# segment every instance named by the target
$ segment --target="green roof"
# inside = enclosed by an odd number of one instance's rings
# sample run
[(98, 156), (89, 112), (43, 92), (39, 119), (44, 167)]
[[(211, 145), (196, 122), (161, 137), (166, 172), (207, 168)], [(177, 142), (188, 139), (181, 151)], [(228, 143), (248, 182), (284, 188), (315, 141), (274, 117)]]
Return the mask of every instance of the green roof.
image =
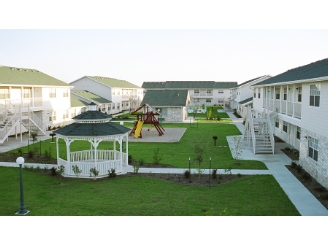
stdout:
[(53, 77), (50, 76), (39, 71), (34, 69), (18, 68), (14, 67), (0, 66), (0, 84), (21, 85), (26, 85), (49, 86), (70, 86), (70, 85)]
[(150, 105), (152, 107), (160, 106), (171, 107), (182, 107), (186, 106), (187, 102), (188, 90), (147, 90), (147, 91), (141, 103), (141, 105), (146, 104)]
[(205, 81), (167, 81), (165, 82), (144, 82), (142, 86), (142, 88), (149, 89), (224, 89), (233, 88), (238, 86), (237, 82), (225, 82)]
[(87, 77), (97, 81), (111, 87), (131, 88), (140, 88), (140, 87), (129, 82), (124, 80), (120, 80), (112, 78), (96, 76), (87, 76)]
[(95, 94), (85, 90), (71, 90), (71, 94), (74, 96), (79, 96), (85, 99), (86, 99), (91, 102), (95, 102), (99, 104), (107, 103), (111, 103), (112, 102), (108, 100)]
[(285, 72), (256, 84), (254, 86), (271, 84), (278, 83), (295, 81), (300, 80), (313, 79), (328, 76), (328, 58), (326, 59), (320, 60), (306, 65), (291, 69)]
[(115, 123), (111, 122), (108, 122), (104, 123), (73, 123), (55, 131), (54, 132), (61, 135), (66, 136), (102, 136), (115, 135), (122, 134), (126, 133), (130, 131), (130, 129)]
[(84, 101), (79, 99), (75, 96), (71, 94), (70, 101), (71, 99), (71, 107), (76, 107), (87, 106), (88, 104), (88, 103)]

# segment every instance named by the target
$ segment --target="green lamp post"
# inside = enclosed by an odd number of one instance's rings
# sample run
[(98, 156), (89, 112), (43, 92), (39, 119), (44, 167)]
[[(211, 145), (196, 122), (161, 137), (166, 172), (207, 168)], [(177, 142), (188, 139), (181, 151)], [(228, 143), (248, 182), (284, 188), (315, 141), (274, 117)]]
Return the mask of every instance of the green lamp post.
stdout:
[(22, 169), (22, 164), (24, 163), (24, 159), (23, 157), (19, 157), (16, 159), (16, 163), (19, 164), (20, 170), (20, 205), (19, 209), (15, 214), (21, 215), (25, 215), (29, 213), (31, 211), (26, 210), (26, 207), (24, 203), (24, 193), (23, 186)]

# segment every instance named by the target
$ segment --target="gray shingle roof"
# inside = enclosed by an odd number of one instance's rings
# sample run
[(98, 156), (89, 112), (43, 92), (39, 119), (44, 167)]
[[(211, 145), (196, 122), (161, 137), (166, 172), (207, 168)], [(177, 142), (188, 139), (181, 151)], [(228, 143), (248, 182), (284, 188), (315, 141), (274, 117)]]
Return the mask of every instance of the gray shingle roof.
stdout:
[(152, 107), (158, 106), (173, 107), (182, 107), (186, 106), (187, 102), (188, 90), (147, 90), (142, 102), (141, 101), (141, 105), (146, 104), (150, 105)]
[(256, 84), (254, 86), (271, 84), (285, 82), (289, 82), (299, 80), (311, 79), (316, 78), (324, 77), (328, 76), (328, 58), (326, 59), (320, 60), (306, 65), (291, 69), (285, 72)]
[(238, 86), (237, 82), (225, 82), (205, 81), (167, 81), (165, 82), (144, 82), (142, 86), (142, 88), (149, 89), (218, 89), (233, 88)]
[(55, 131), (54, 132), (61, 135), (66, 136), (102, 136), (115, 135), (122, 134), (126, 133), (130, 131), (130, 129), (115, 123), (111, 122), (107, 122), (105, 123), (73, 123), (69, 125)]
[(77, 120), (85, 120), (92, 119), (90, 120), (101, 119), (110, 119), (113, 117), (110, 115), (108, 115), (104, 113), (97, 111), (89, 111), (91, 110), (84, 112), (72, 118), (72, 119)]
[(240, 104), (244, 104), (252, 101), (253, 99), (253, 97), (249, 97), (251, 98), (248, 98), (237, 103)]

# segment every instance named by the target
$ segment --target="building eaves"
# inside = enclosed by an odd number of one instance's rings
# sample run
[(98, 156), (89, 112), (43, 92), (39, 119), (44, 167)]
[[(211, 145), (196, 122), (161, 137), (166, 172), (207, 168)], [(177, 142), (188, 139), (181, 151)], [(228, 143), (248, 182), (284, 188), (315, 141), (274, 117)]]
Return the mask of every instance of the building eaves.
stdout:
[(86, 99), (87, 101), (94, 102), (97, 104), (111, 103), (112, 102), (100, 96), (85, 90), (71, 90), (72, 95), (73, 95)]

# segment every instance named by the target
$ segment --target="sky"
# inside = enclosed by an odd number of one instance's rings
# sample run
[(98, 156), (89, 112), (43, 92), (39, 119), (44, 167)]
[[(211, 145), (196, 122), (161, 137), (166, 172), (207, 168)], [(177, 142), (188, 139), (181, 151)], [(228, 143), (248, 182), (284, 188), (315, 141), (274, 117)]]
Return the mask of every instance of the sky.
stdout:
[[(239, 2), (240, 8), (235, 8), (237, 1), (232, 1), (231, 5), (209, 5), (212, 1), (204, 0), (201, 6), (192, 1), (183, 2), (188, 6), (188, 11), (177, 11), (186, 9), (182, 4), (173, 9), (167, 4), (153, 5), (151, 1), (141, 0), (148, 4), (146, 9), (136, 6), (134, 1), (124, 1), (118, 5), (113, 5), (104, 9), (85, 6), (85, 1), (79, 1), (84, 8), (70, 12), (60, 4), (54, 5), (45, 13), (36, 7), (40, 1), (32, 0), (29, 11), (25, 14), (27, 6), (24, 1), (18, 6), (8, 4), (21, 16), (17, 19), (8, 14), (2, 18), (6, 20), (0, 28), (0, 65), (35, 69), (68, 83), (85, 76), (104, 76), (128, 81), (139, 86), (146, 81), (233, 81), (239, 83), (264, 75), (274, 76), (293, 68), (311, 63), (328, 57), (328, 30), (324, 25), (320, 13), (321, 7), (316, 4), (316, 15), (310, 16), (311, 6), (301, 4), (302, 0), (297, 2), (298, 8), (285, 2), (284, 9), (288, 7), (299, 15), (289, 15), (287, 10), (278, 12), (277, 4), (262, 6), (260, 1), (251, 0), (250, 3), (256, 3), (260, 9), (244, 9), (244, 2)], [(234, 11), (228, 15), (222, 10), (222, 6)], [(127, 2), (131, 8), (124, 7)], [(308, 12), (305, 19), (302, 14)], [(115, 10), (124, 9), (123, 13)], [(213, 22), (222, 24), (212, 25)], [(152, 7), (156, 11), (149, 11)], [(138, 11), (132, 11), (138, 7)]]

